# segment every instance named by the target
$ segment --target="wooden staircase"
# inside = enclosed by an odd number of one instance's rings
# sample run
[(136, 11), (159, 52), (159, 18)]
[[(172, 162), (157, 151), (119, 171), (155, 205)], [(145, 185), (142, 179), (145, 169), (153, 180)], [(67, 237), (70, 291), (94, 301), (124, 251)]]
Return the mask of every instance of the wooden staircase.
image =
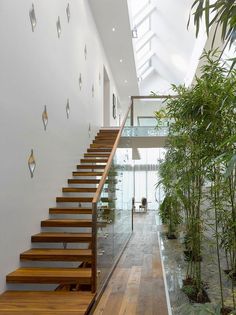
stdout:
[[(63, 196), (56, 198), (57, 206), (49, 209), (50, 218), (41, 222), (42, 232), (31, 236), (32, 248), (20, 254), (20, 259), (24, 266), (12, 272), (6, 276), (7, 283), (16, 285), (29, 284), (54, 284), (56, 289), (53, 291), (30, 291), (22, 291), (20, 286), (18, 291), (7, 291), (0, 295), (0, 315), (11, 314), (33, 315), (72, 314), (82, 315), (87, 313), (93, 302), (96, 294), (93, 282), (92, 273), (94, 261), (92, 255), (92, 250), (95, 246), (92, 235), (92, 200), (104, 170), (119, 131), (118, 129), (101, 129), (84, 155), (84, 158), (80, 160), (80, 164), (76, 166), (77, 170), (72, 173), (73, 178), (68, 179), (68, 187), (62, 187)], [(70, 268), (64, 267), (65, 263), (73, 263), (78, 263), (77, 267)], [(51, 267), (51, 262), (58, 262), (56, 267)], [(58, 268), (60, 262), (64, 264)], [(61, 215), (66, 216), (61, 219)], [(78, 215), (75, 220), (74, 215)], [(37, 266), (33, 266), (36, 261)], [(47, 262), (49, 262), (49, 266), (46, 266)], [(39, 267), (40, 262), (43, 265)], [(69, 230), (73, 227), (73, 231)], [(28, 262), (29, 266), (25, 266)]]

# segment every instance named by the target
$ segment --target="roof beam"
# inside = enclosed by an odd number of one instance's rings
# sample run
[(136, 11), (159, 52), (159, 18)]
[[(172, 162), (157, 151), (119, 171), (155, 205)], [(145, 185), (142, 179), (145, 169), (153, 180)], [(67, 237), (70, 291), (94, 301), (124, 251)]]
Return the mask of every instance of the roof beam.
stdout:
[(134, 17), (134, 24), (137, 28), (140, 24), (142, 24), (144, 20), (148, 17), (156, 10), (156, 6), (154, 4), (150, 4), (144, 8), (141, 12), (142, 13), (140, 13)]
[(149, 31), (141, 38), (137, 41), (136, 46), (136, 52), (140, 51), (148, 42), (152, 40), (152, 38), (156, 36), (156, 34), (152, 31), (151, 30)]
[(137, 68), (139, 69), (147, 62), (156, 54), (155, 52), (151, 50), (148, 54), (145, 54), (145, 55), (141, 60), (137, 62)]
[(155, 68), (152, 66), (151, 66), (142, 73), (139, 74), (139, 78), (141, 78), (141, 80), (144, 80), (153, 73), (156, 72)]

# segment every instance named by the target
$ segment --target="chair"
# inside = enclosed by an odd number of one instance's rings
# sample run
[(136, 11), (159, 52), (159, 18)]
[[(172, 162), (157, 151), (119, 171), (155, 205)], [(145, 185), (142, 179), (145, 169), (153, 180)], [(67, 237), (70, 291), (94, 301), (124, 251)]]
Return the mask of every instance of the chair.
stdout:
[(142, 208), (143, 210), (143, 212), (147, 212), (147, 198), (143, 197), (141, 200), (141, 205), (139, 205), (139, 212)]

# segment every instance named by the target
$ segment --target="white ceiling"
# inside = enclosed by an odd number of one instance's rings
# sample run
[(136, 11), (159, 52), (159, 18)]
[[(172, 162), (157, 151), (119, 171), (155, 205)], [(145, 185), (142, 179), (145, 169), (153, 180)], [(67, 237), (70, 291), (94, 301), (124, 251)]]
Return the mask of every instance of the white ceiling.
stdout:
[[(127, 101), (131, 95), (139, 95), (136, 71), (134, 57), (132, 42), (131, 29), (129, 19), (127, 0), (88, 0), (104, 47), (104, 49), (107, 57), (117, 86), (121, 102)], [(115, 31), (111, 30), (115, 27)], [(119, 61), (122, 59), (122, 63)]]
[[(171, 84), (183, 84), (191, 81), (196, 69), (206, 38), (201, 37), (201, 49), (197, 49), (200, 40), (195, 38), (195, 29), (192, 22), (187, 31), (187, 23), (192, 3), (192, 0), (88, 0), (114, 77), (118, 90), (121, 102), (127, 101), (130, 95), (149, 95), (152, 90), (160, 94), (165, 94), (170, 93)], [(132, 39), (132, 34), (131, 30), (136, 24), (141, 25), (147, 15), (150, 15), (150, 30), (142, 38)], [(135, 51), (143, 47), (147, 41), (150, 41), (150, 51), (145, 54), (143, 58), (138, 62)], [(140, 64), (144, 64), (148, 57), (150, 61), (150, 66), (145, 73), (145, 67), (142, 68)], [(143, 72), (143, 79), (138, 83), (138, 76)], [(115, 27), (115, 32), (111, 31)], [(123, 60), (122, 64), (119, 59)], [(146, 4), (146, 8), (142, 7)]]
[[(151, 90), (161, 93), (168, 93), (172, 84), (181, 84), (185, 83), (186, 78), (194, 64), (194, 59), (199, 58), (199, 54), (194, 53), (196, 50), (197, 41), (195, 37), (195, 28), (192, 22), (187, 31), (187, 24), (189, 15), (193, 1), (189, 0), (128, 0), (130, 10), (130, 14), (133, 26), (137, 26), (138, 38), (134, 40), (134, 49), (137, 53), (136, 63), (138, 76), (140, 77), (140, 88), (141, 94), (149, 94)], [(139, 66), (141, 62), (138, 57), (138, 51), (143, 42), (148, 41), (149, 47), (149, 65), (147, 62), (145, 67), (139, 70)], [(139, 28), (144, 26), (145, 21), (149, 21), (149, 31), (143, 36), (142, 28), (139, 35)]]

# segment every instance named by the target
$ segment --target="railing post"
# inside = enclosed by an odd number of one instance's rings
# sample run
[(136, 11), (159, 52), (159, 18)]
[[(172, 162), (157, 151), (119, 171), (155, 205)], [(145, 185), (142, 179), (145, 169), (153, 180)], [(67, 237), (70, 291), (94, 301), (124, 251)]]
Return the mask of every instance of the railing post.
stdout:
[(92, 249), (92, 276), (91, 289), (92, 293), (95, 293), (97, 290), (97, 203), (94, 203), (93, 201), (92, 206), (92, 246), (91, 251)]

